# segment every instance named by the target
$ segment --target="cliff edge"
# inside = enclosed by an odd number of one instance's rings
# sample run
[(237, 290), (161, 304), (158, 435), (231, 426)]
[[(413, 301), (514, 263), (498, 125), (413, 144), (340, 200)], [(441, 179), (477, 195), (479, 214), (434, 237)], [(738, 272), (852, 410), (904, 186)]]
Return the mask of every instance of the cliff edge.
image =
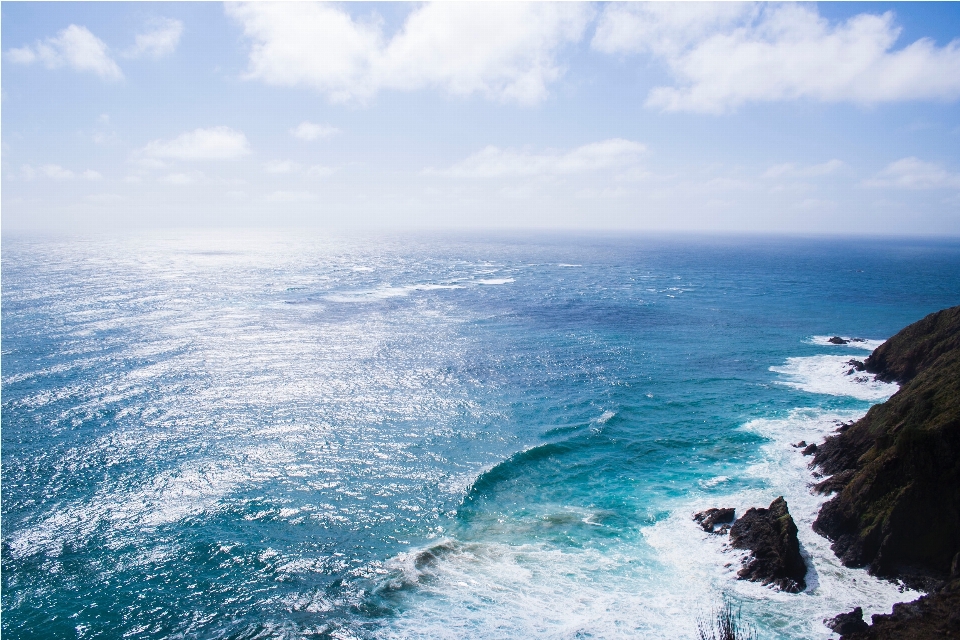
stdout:
[[(876, 576), (901, 580), (913, 587), (932, 592), (920, 609), (932, 611), (944, 603), (956, 604), (955, 584), (960, 553), (960, 306), (936, 312), (903, 329), (880, 347), (862, 364), (880, 380), (900, 382), (902, 388), (885, 403), (873, 406), (862, 420), (844, 427), (815, 450), (814, 463), (833, 477), (817, 486), (821, 491), (838, 493), (822, 506), (813, 529), (833, 541), (832, 548), (846, 566), (866, 567)], [(908, 606), (898, 605), (902, 610), (884, 618), (875, 617), (875, 627), (861, 637), (895, 637), (877, 634), (883, 626), (893, 627), (906, 622)], [(923, 616), (918, 613), (912, 627)]]

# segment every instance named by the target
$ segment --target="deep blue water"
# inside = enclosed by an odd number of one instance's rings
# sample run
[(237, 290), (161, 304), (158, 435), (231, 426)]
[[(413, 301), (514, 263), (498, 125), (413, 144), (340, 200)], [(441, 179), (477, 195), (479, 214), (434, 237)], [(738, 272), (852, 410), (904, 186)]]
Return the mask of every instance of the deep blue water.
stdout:
[[(792, 441), (816, 439), (896, 389), (847, 375), (845, 363), (929, 312), (960, 303), (960, 241), (545, 236), (334, 237), (212, 232), (71, 239), (4, 238), (2, 250), (2, 634), (8, 638), (337, 638), (371, 637), (528, 638), (695, 638), (696, 618), (729, 599), (764, 638), (828, 638), (821, 618), (857, 606), (876, 613), (912, 595), (835, 562), (827, 543), (808, 530), (820, 501), (806, 489), (812, 479)], [(691, 522), (692, 511), (712, 506), (764, 506), (779, 495), (787, 496), (810, 567), (807, 592), (787, 595), (734, 579), (739, 556)], [(839, 347), (824, 342), (832, 334), (869, 340)]]

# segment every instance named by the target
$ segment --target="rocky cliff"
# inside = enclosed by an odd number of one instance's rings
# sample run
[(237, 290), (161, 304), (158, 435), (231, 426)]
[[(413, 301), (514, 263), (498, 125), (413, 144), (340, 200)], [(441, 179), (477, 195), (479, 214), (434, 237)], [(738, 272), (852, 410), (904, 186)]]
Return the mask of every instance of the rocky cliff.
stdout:
[(932, 591), (943, 584), (960, 549), (960, 306), (934, 313), (909, 326), (882, 345), (864, 363), (864, 368), (879, 379), (899, 382), (902, 388), (886, 402), (872, 407), (865, 417), (830, 438), (814, 452), (814, 463), (833, 478), (820, 486), (827, 492), (838, 491), (837, 495), (823, 505), (813, 528), (833, 542), (832, 548), (847, 566), (866, 566), (876, 576), (901, 579), (912, 586)]

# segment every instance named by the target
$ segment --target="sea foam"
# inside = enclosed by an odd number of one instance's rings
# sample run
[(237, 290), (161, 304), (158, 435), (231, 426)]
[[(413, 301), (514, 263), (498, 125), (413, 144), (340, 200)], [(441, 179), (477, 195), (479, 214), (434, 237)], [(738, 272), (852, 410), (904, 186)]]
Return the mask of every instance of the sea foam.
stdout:
[[(386, 564), (392, 575), (380, 587), (400, 599), (402, 613), (388, 624), (383, 636), (398, 638), (525, 637), (568, 638), (585, 637), (620, 638), (646, 637), (697, 638), (696, 617), (707, 614), (726, 597), (743, 606), (744, 618), (758, 627), (761, 638), (830, 638), (832, 633), (822, 620), (860, 605), (867, 614), (889, 612), (894, 603), (917, 598), (919, 594), (870, 576), (865, 570), (844, 567), (830, 550), (830, 542), (811, 531), (811, 525), (825, 497), (811, 494), (812, 474), (798, 448), (791, 446), (797, 440), (819, 441), (843, 422), (863, 415), (858, 411), (830, 412), (797, 409), (784, 418), (752, 420), (741, 428), (766, 439), (753, 462), (742, 471), (739, 483), (720, 475), (701, 490), (662, 505), (670, 514), (654, 524), (603, 545), (580, 549), (561, 549), (545, 543), (513, 544), (447, 539), (440, 545), (401, 554)], [(752, 506), (764, 506), (783, 494), (798, 526), (802, 552), (809, 565), (807, 590), (799, 594), (777, 592), (760, 584), (735, 579), (744, 553), (729, 547), (725, 537), (705, 533), (692, 519), (692, 513), (714, 506), (735, 506), (739, 515)]]
[(893, 395), (899, 388), (898, 384), (879, 381), (872, 374), (857, 371), (851, 357), (836, 355), (819, 355), (813, 356), (788, 358), (785, 365), (770, 367), (770, 371), (780, 374), (782, 378), (776, 382), (811, 393), (839, 396), (847, 396), (866, 401), (882, 401)]
[[(750, 420), (740, 428), (765, 439), (754, 458), (739, 473), (727, 465), (722, 472), (699, 482), (699, 490), (661, 505), (668, 515), (649, 526), (602, 545), (567, 550), (544, 543), (512, 544), (448, 539), (438, 548), (414, 550), (387, 562), (392, 577), (381, 583), (386, 591), (396, 591), (402, 613), (388, 624), (384, 635), (393, 638), (536, 637), (559, 638), (590, 637), (617, 638), (648, 637), (697, 638), (696, 619), (726, 599), (735, 601), (763, 638), (830, 638), (833, 633), (822, 620), (860, 605), (866, 615), (889, 612), (894, 603), (917, 598), (918, 593), (842, 565), (831, 550), (829, 541), (813, 532), (812, 525), (825, 498), (810, 491), (815, 479), (797, 442), (820, 442), (842, 423), (862, 417), (864, 410), (830, 411), (797, 408), (784, 417)], [(731, 548), (725, 537), (706, 533), (692, 520), (692, 513), (712, 507), (734, 507), (739, 515), (752, 506), (765, 507), (780, 494), (785, 497), (798, 528), (801, 550), (808, 566), (807, 589), (799, 594), (782, 593), (757, 583), (735, 579), (745, 553)], [(899, 387), (850, 371), (849, 356), (824, 355), (793, 358), (770, 370), (785, 377), (779, 382), (810, 392), (874, 401), (886, 399)], [(597, 422), (609, 420), (614, 414), (608, 411)], [(512, 525), (501, 520), (502, 531)]]

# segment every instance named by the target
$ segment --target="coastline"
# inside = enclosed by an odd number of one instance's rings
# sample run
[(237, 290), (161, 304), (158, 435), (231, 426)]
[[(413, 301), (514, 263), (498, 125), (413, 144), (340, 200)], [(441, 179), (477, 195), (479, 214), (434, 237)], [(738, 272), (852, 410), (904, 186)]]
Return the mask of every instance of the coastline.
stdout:
[[(957, 462), (960, 445), (960, 306), (927, 315), (882, 343), (852, 338), (815, 336), (812, 343), (871, 347), (870, 356), (861, 361), (832, 355), (788, 359), (786, 365), (770, 369), (786, 377), (781, 383), (811, 392), (854, 396), (866, 400), (886, 398), (852, 419), (834, 419), (834, 428), (811, 437), (810, 427), (823, 417), (809, 414), (805, 439), (793, 444), (786, 439), (798, 436), (796, 427), (770, 432), (768, 419), (754, 421), (753, 428), (774, 442), (769, 452), (771, 461), (788, 449), (812, 460), (808, 466), (807, 496), (793, 494), (794, 514), (780, 496), (766, 510), (762, 499), (745, 511), (721, 502), (694, 516), (709, 537), (730, 538), (721, 544), (748, 550), (740, 556), (737, 578), (771, 585), (770, 589), (794, 594), (821, 588), (818, 566), (825, 563), (823, 541), (830, 545), (828, 554), (846, 568), (865, 569), (871, 577), (897, 585), (903, 596), (888, 611), (873, 611), (870, 626), (864, 621), (862, 604), (822, 621), (843, 640), (960, 638), (960, 469)], [(806, 571), (803, 576), (790, 568), (799, 543)], [(847, 380), (860, 386), (837, 384), (837, 371), (845, 368)], [(715, 531), (713, 517), (722, 517), (725, 524)], [(893, 394), (883, 392), (894, 385), (900, 385)], [(808, 497), (818, 502), (813, 510)]]
[(901, 389), (888, 400), (872, 407), (862, 419), (842, 426), (817, 447), (812, 465), (829, 477), (822, 493), (836, 494), (822, 504), (813, 530), (831, 541), (831, 548), (844, 565), (866, 567), (873, 576), (903, 583), (927, 593), (914, 602), (896, 604), (890, 614), (872, 615), (873, 625), (857, 624), (840, 638), (854, 640), (889, 638), (960, 638), (960, 466), (957, 455), (960, 451), (960, 306), (933, 313), (908, 326), (878, 348), (856, 369), (872, 375), (878, 380), (901, 383)]

